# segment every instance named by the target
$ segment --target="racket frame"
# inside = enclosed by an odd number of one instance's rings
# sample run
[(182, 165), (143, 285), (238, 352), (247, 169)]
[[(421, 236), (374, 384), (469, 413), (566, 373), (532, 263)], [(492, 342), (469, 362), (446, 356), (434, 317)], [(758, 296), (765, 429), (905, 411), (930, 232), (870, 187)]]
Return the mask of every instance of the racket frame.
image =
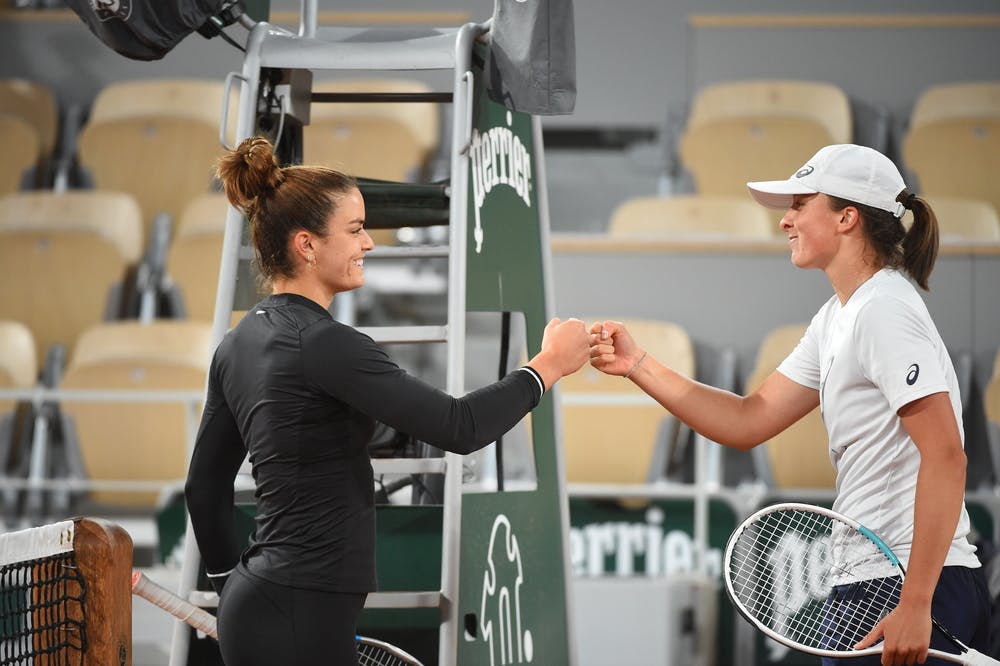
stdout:
[[(727, 594), (739, 613), (764, 634), (776, 641), (793, 649), (817, 656), (834, 658), (853, 657), (881, 654), (884, 648), (881, 643), (868, 648), (842, 651), (817, 648), (802, 644), (775, 631), (749, 611), (734, 589), (730, 568), (734, 549), (744, 531), (768, 514), (797, 510), (824, 516), (853, 528), (871, 541), (897, 569), (901, 580), (905, 580), (905, 570), (898, 558), (878, 535), (855, 520), (831, 509), (804, 503), (784, 502), (763, 507), (746, 518), (734, 530), (727, 543), (723, 561), (723, 578)], [(1000, 663), (986, 656), (987, 662), (976, 661), (985, 656), (965, 645), (932, 617), (932, 624), (957, 648), (964, 651), (961, 655), (929, 648), (928, 655), (949, 660), (958, 663)]]

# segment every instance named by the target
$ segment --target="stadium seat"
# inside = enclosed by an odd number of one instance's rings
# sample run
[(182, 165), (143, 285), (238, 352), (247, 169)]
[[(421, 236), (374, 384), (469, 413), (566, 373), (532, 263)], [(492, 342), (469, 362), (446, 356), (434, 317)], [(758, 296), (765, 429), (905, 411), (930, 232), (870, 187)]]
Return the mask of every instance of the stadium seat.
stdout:
[(180, 305), (174, 308), (187, 318), (211, 322), (213, 318), (220, 262), (226, 221), (228, 202), (224, 194), (212, 193), (198, 196), (185, 207), (180, 217), (175, 236), (167, 255), (166, 270), (175, 299)]
[[(144, 239), (152, 236), (154, 218), (165, 213), (175, 222), (186, 204), (196, 196), (212, 190), (215, 162), (224, 153), (219, 140), (224, 87), (222, 81), (187, 79), (143, 79), (109, 84), (97, 96), (78, 140), (79, 159), (97, 189), (125, 191), (136, 197), (142, 210), (145, 227)], [(238, 106), (234, 96), (228, 108), (233, 119)], [(232, 132), (236, 125), (234, 120), (228, 126)]]
[[(9, 389), (25, 389), (34, 386), (38, 377), (37, 359), (34, 340), (28, 327), (21, 322), (9, 320), (0, 320), (0, 388)], [(0, 416), (10, 411), (14, 405), (13, 401), (0, 400)]]
[(0, 199), (0, 313), (25, 324), (34, 336), (39, 366), (53, 344), (71, 345), (86, 327), (116, 315), (120, 300), (120, 285), (141, 254), (141, 218), (138, 206), (130, 196), (118, 192), (74, 191), (60, 194), (44, 191), (13, 193)]
[(920, 193), (930, 196), (963, 197), (986, 200), (1000, 211), (1000, 184), (996, 176), (1000, 169), (1000, 82), (982, 82), (938, 85), (928, 88), (916, 100), (902, 147), (903, 163), (917, 176)]
[[(956, 197), (936, 196), (928, 196), (926, 199), (934, 211), (939, 224), (941, 242), (1000, 242), (1000, 217), (996, 208), (989, 201)], [(909, 223), (908, 219), (904, 218), (904, 223)]]
[(21, 189), (26, 173), (39, 164), (41, 151), (39, 138), (29, 123), (23, 119), (9, 114), (0, 113), (0, 140), (5, 150), (5, 158), (0, 164), (0, 194), (14, 192)]
[[(758, 477), (767, 485), (777, 490), (796, 489), (834, 490), (836, 476), (829, 454), (827, 433), (818, 407), (784, 431), (753, 451)], [(806, 325), (789, 325), (776, 328), (767, 334), (759, 347), (754, 368), (746, 383), (746, 390), (748, 394), (757, 389), (795, 347), (806, 330)]]
[(995, 358), (992, 375), (984, 390), (984, 410), (987, 422), (989, 444), (993, 469), (993, 475), (995, 487), (1000, 487), (1000, 350), (999, 348)]
[(5, 158), (0, 166), (0, 194), (20, 190), (26, 171), (34, 169), (34, 185), (39, 185), (55, 151), (58, 125), (58, 107), (55, 97), (49, 88), (41, 84), (22, 79), (0, 79), (0, 140), (5, 150)]
[[(310, 123), (303, 128), (303, 162), (309, 164), (322, 164), (358, 177), (401, 182), (419, 182), (424, 180), (429, 164), (440, 143), (440, 110), (438, 104), (417, 102), (374, 102), (350, 103), (312, 103), (310, 110)], [(430, 93), (428, 85), (415, 80), (343, 79), (315, 83), (313, 93), (353, 92), (376, 93)], [(372, 230), (376, 244), (394, 244), (394, 230)]]
[[(147, 324), (130, 321), (99, 324), (86, 330), (74, 347), (60, 388), (66, 390), (203, 391), (210, 359), (211, 325), (205, 322), (161, 320)], [(86, 477), (92, 480), (179, 480), (184, 477), (190, 453), (190, 441), (197, 427), (201, 408), (177, 402), (99, 402), (66, 400), (60, 406), (73, 424), (65, 429), (75, 434), (75, 445), (67, 448), (79, 451)], [(159, 492), (91, 492), (91, 499), (102, 504), (151, 507), (156, 503)]]
[(767, 210), (748, 197), (734, 197), (718, 195), (692, 195), (672, 197), (638, 197), (623, 202), (612, 214), (609, 229), (609, 235), (616, 238), (634, 237), (651, 238), (766, 239), (773, 238), (775, 227)]
[(829, 144), (850, 142), (852, 137), (851, 109), (848, 97), (839, 87), (821, 82), (765, 80), (720, 83), (702, 88), (694, 98), (680, 142), (681, 164), (693, 175), (697, 193), (745, 196), (747, 181), (774, 179), (790, 175), (821, 147)]
[[(640, 484), (660, 480), (666, 476), (670, 462), (667, 457), (673, 451), (681, 430), (679, 421), (632, 383), (617, 376), (605, 375), (589, 365), (560, 381), (562, 404), (563, 434), (567, 480), (572, 483)], [(693, 377), (695, 373), (695, 354), (691, 339), (680, 326), (668, 322), (628, 319), (624, 322), (637, 342), (653, 356), (682, 374)]]

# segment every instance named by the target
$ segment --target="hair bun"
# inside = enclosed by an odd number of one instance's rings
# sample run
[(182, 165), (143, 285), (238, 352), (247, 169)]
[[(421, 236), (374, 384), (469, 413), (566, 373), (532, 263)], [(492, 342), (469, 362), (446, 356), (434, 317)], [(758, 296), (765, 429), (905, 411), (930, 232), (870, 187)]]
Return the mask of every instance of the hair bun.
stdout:
[(217, 168), (217, 175), (224, 187), (228, 199), (233, 205), (252, 217), (260, 199), (266, 197), (284, 182), (284, 174), (276, 159), (273, 146), (266, 138), (257, 136), (244, 139), (237, 148), (220, 159)]

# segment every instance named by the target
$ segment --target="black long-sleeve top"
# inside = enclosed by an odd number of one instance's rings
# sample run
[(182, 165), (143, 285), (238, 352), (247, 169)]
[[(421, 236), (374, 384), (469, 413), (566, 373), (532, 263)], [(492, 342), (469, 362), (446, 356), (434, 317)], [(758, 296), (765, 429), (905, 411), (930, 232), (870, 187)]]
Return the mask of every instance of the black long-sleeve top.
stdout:
[[(375, 590), (374, 478), (367, 447), (376, 420), (448, 451), (466, 454), (485, 446), (515, 425), (539, 401), (543, 388), (535, 371), (514, 371), (500, 381), (457, 399), (405, 373), (369, 336), (333, 320), (327, 310), (310, 299), (292, 294), (275, 294), (260, 303), (219, 343), (210, 368), (208, 393), (185, 488), (194, 533), (208, 572), (226, 572), (240, 560), (251, 572), (277, 584), (359, 594)], [(232, 531), (233, 481), (247, 453), (256, 485), (256, 526), (246, 549)]]

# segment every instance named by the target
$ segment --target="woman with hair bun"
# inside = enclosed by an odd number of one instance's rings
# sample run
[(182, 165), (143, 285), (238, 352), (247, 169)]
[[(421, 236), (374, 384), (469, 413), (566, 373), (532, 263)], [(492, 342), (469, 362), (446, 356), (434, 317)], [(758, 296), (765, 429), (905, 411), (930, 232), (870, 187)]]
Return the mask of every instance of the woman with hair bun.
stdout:
[[(582, 321), (553, 319), (545, 328), (540, 352), (526, 364), (495, 383), (456, 399), (405, 373), (370, 337), (333, 319), (328, 310), (334, 296), (364, 284), (364, 257), (375, 246), (365, 228), (365, 205), (355, 180), (337, 171), (319, 166), (279, 166), (268, 140), (254, 136), (220, 159), (217, 171), (230, 203), (247, 215), (260, 272), (272, 289), (219, 344), (210, 367), (208, 394), (184, 491), (193, 528), (210, 581), (220, 594), (218, 614), (221, 654), (227, 666), (356, 664), (355, 625), (368, 593), (375, 589), (374, 479), (367, 446), (377, 421), (449, 451), (467, 455), (497, 439), (536, 406), (545, 390), (589, 360), (589, 338)], [(248, 454), (256, 487), (256, 526), (246, 548), (232, 532), (233, 480)]]

